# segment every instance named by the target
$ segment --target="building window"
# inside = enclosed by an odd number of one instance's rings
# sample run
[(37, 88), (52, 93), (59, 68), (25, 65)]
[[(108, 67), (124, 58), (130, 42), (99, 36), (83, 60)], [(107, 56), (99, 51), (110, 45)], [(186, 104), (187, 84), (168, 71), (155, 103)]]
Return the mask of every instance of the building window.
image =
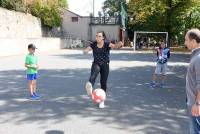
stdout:
[(72, 22), (78, 22), (78, 17), (72, 17), (71, 20), (72, 18)]

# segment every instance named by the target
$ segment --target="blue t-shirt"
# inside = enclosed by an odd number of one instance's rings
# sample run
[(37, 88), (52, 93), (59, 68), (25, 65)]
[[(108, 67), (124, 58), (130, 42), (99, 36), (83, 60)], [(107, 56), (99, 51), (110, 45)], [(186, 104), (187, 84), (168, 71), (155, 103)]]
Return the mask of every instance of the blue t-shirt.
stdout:
[(106, 63), (109, 63), (110, 61), (110, 57), (109, 59), (110, 55), (110, 50), (111, 48), (109, 46), (110, 43), (108, 42), (104, 42), (104, 44), (102, 48), (98, 48), (97, 43), (96, 41), (94, 42), (89, 46), (93, 49), (93, 55), (94, 59), (93, 63), (100, 65), (102, 65)]

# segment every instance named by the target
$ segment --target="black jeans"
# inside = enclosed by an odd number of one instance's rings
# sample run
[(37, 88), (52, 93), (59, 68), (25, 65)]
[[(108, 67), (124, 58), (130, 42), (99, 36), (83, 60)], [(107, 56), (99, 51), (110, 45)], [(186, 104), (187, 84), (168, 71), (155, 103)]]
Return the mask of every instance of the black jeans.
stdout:
[(107, 81), (109, 73), (109, 63), (106, 63), (102, 65), (100, 65), (93, 63), (91, 69), (91, 74), (89, 79), (90, 83), (94, 86), (95, 82), (96, 79), (99, 73), (100, 73), (100, 79), (101, 87), (106, 93), (107, 85)]

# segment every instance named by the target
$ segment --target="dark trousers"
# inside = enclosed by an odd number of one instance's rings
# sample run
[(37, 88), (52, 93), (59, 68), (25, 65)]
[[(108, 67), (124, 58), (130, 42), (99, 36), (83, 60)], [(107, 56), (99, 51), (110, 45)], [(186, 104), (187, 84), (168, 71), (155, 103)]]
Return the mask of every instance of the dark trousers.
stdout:
[(195, 134), (200, 134), (200, 116), (196, 117), (192, 116), (193, 127)]
[(94, 86), (95, 82), (96, 79), (99, 73), (100, 73), (100, 77), (101, 89), (103, 89), (106, 93), (107, 87), (107, 81), (109, 73), (109, 63), (106, 63), (102, 65), (100, 65), (93, 63), (91, 69), (91, 74), (89, 79), (90, 83)]

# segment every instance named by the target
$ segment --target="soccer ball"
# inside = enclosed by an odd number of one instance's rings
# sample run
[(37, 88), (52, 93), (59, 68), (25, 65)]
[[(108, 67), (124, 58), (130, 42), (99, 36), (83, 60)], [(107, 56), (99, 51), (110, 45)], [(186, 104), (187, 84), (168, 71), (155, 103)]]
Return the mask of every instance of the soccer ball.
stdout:
[(99, 103), (105, 100), (106, 98), (106, 94), (104, 90), (99, 88), (97, 89), (95, 89), (92, 93), (92, 98), (93, 102), (98, 103)]

